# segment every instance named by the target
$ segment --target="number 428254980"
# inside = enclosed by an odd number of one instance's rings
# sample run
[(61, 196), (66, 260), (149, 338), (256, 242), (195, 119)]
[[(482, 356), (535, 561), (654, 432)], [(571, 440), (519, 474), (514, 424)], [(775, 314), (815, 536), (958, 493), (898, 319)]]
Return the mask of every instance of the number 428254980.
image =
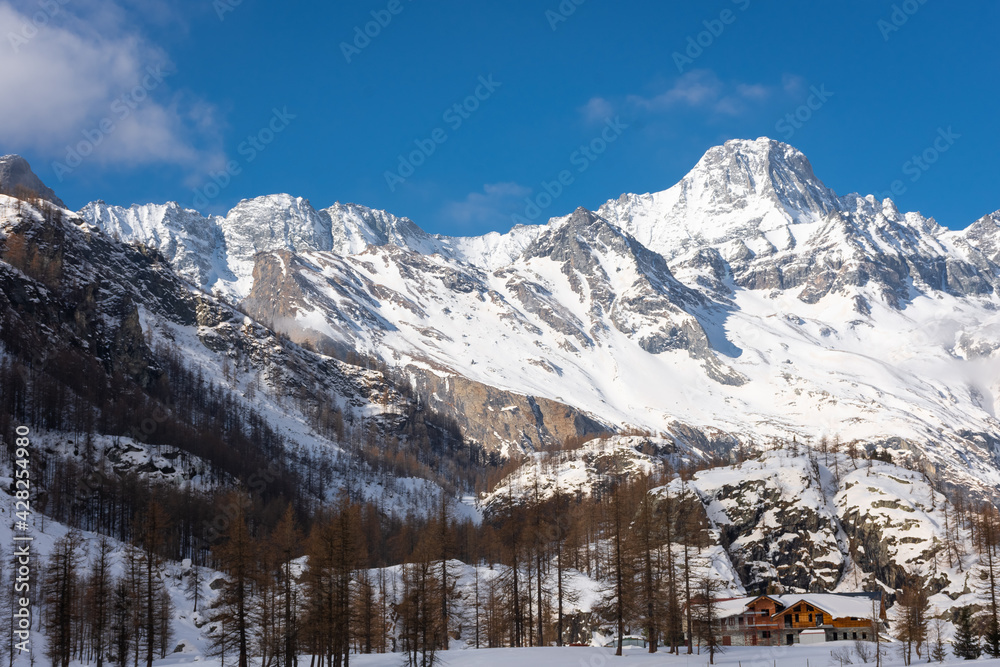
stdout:
[(17, 429), (15, 459), (16, 470), (15, 475), (16, 480), (15, 485), (16, 509), (23, 511), (17, 513), (17, 518), (23, 521), (27, 519), (30, 509), (29, 501), (30, 493), (30, 454), (28, 448), (30, 444), (27, 428), (22, 426)]

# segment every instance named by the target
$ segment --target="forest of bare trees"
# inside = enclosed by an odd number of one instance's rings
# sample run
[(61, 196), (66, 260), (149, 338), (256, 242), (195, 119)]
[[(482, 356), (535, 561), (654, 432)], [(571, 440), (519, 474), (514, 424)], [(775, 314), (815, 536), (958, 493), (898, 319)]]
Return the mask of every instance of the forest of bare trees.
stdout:
[[(240, 666), (257, 659), (274, 666), (295, 665), (301, 655), (313, 656), (311, 667), (347, 667), (353, 654), (398, 651), (412, 667), (433, 665), (458, 635), (479, 647), (537, 646), (588, 641), (591, 629), (601, 626), (617, 637), (639, 633), (648, 639), (650, 651), (707, 652), (710, 661), (723, 649), (716, 624), (719, 581), (703, 576), (709, 524), (702, 503), (687, 482), (697, 468), (670, 469), (666, 464), (653, 475), (607, 476), (590, 495), (559, 493), (543, 495), (537, 485), (516, 497), (510, 492), (482, 524), (453, 516), (443, 495), (424, 514), (398, 517), (345, 492), (334, 504), (297, 507), (293, 497), (266, 499), (249, 490), (196, 493), (150, 485), (135, 475), (110, 478), (90, 487), (73, 461), (52, 458), (39, 473), (48, 493), (87, 494), (72, 512), (64, 505), (59, 520), (83, 528), (112, 528), (116, 542), (107, 536), (87, 548), (80, 532), (72, 531), (56, 543), (45, 566), (45, 585), (36, 599), (52, 663), (148, 664), (173, 650), (172, 605), (163, 565), (186, 559), (183, 587), (203, 619), (215, 653)], [(982, 603), (972, 613), (949, 618), (963, 630), (957, 650), (997, 655), (1000, 602), (997, 593), (1000, 514), (992, 507), (956, 498), (948, 504), (946, 538), (967, 533), (978, 557), (963, 553), (962, 540), (940, 545), (932, 562), (970, 568)], [(898, 610), (892, 632), (906, 665), (941, 652), (941, 632), (928, 608), (933, 583), (928, 572), (910, 569), (894, 597)], [(576, 572), (605, 583), (599, 604), (590, 615), (577, 612), (570, 579)], [(199, 526), (222, 509), (225, 527), (209, 542), (183, 526)], [(458, 587), (458, 563), (477, 564), (474, 582)]]

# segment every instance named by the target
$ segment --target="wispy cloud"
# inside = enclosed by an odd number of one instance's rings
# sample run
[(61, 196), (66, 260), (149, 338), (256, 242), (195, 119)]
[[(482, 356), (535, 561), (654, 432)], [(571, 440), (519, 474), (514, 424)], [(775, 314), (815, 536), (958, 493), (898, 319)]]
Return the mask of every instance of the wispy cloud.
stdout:
[(782, 80), (782, 87), (785, 93), (792, 95), (800, 95), (807, 87), (807, 82), (803, 77), (790, 74), (784, 74)]
[[(63, 158), (68, 148), (87, 140), (94, 146), (85, 159), (98, 164), (127, 166), (156, 163), (192, 166), (218, 163), (221, 153), (215, 109), (206, 101), (170, 85), (172, 68), (168, 54), (142, 36), (131, 11), (114, 3), (81, 1), (77, 4), (49, 3), (59, 9), (42, 22), (37, 19), (39, 4), (0, 1), (0, 22), (7, 34), (0, 44), (0, 132), (0, 143), (8, 150), (34, 150), (58, 160)], [(113, 130), (105, 131), (109, 127), (105, 120), (113, 122)]]
[(615, 106), (609, 101), (602, 97), (593, 97), (581, 109), (586, 121), (590, 123), (601, 123), (615, 114)]
[(472, 227), (498, 229), (507, 229), (510, 225), (510, 212), (523, 206), (522, 199), (531, 194), (531, 189), (513, 182), (499, 182), (501, 183), (485, 184), (482, 192), (470, 192), (463, 200), (447, 202), (442, 211), (444, 216), (455, 223)]
[[(753, 105), (763, 103), (772, 98), (779, 88), (758, 83), (735, 82), (723, 81), (712, 70), (693, 70), (680, 76), (664, 89), (650, 94), (631, 94), (617, 100), (610, 100), (604, 97), (592, 97), (580, 110), (586, 122), (600, 121), (616, 113), (627, 114), (660, 114), (680, 109), (698, 109), (711, 113), (729, 116), (738, 116), (750, 109)], [(781, 86), (786, 87), (792, 83), (786, 79)]]

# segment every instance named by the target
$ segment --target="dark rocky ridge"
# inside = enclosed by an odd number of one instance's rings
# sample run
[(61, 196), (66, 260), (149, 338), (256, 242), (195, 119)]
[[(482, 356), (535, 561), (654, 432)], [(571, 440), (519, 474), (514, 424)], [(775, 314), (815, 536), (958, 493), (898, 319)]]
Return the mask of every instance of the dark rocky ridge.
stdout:
[(16, 155), (0, 156), (0, 194), (16, 195), (21, 188), (35, 193), (41, 198), (62, 208), (66, 208), (65, 204), (56, 195), (52, 189), (47, 186), (35, 175), (27, 161), (23, 157)]

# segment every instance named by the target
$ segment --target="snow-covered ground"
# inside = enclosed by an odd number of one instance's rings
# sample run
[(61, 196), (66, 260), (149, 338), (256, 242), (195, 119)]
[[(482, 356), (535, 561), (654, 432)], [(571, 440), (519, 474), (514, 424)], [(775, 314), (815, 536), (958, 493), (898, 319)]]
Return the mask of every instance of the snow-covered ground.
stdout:
[[(622, 657), (615, 656), (613, 649), (586, 647), (455, 650), (439, 653), (440, 664), (449, 667), (519, 667), (543, 665), (547, 667), (609, 667), (617, 664), (628, 665), (672, 665), (688, 667), (700, 667), (709, 663), (708, 653), (673, 656), (663, 652), (651, 655), (641, 648), (627, 648)], [(853, 648), (853, 642), (832, 642), (813, 646), (776, 647), (772, 648), (744, 647), (729, 647), (724, 654), (716, 655), (715, 665), (739, 667), (839, 667), (840, 661), (832, 658), (831, 650)], [(393, 653), (351, 656), (351, 663), (357, 667), (398, 667), (405, 664), (405, 655)], [(159, 660), (157, 665), (190, 664), (190, 657)], [(890, 652), (883, 664), (887, 667), (902, 665), (902, 658)], [(973, 663), (985, 667), (1000, 667), (1000, 660), (986, 659)], [(970, 664), (966, 661), (949, 658), (943, 665)], [(197, 662), (206, 667), (214, 667), (220, 664), (215, 660)], [(926, 663), (926, 658), (917, 661), (914, 657), (914, 663)], [(309, 657), (302, 657), (299, 664), (307, 662)]]

